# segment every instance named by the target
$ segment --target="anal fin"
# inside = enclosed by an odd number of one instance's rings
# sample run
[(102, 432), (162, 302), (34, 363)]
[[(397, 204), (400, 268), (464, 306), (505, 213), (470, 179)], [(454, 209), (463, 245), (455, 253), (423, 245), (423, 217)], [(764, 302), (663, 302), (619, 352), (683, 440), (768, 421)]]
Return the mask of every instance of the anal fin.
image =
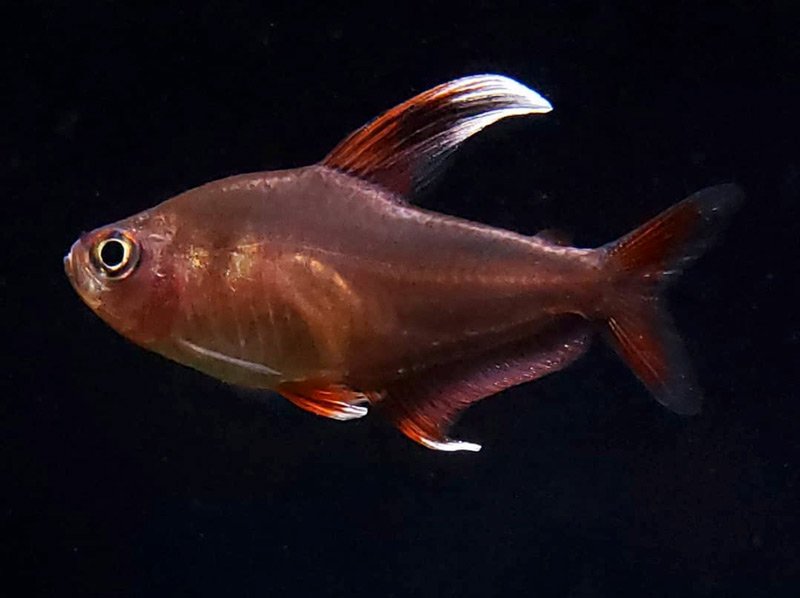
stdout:
[(364, 405), (369, 403), (369, 397), (362, 393), (357, 392), (344, 385), (321, 384), (310, 382), (288, 382), (280, 385), (277, 390), (280, 394), (298, 407), (314, 414), (342, 421), (360, 418), (366, 415), (369, 409)]
[(530, 338), (494, 349), (488, 353), (464, 362), (437, 366), (396, 383), (389, 388), (380, 404), (383, 410), (403, 434), (427, 448), (446, 451), (479, 451), (480, 445), (448, 438), (448, 432), (460, 413), (471, 404), (516, 385), (537, 379), (568, 366), (583, 354), (588, 347), (590, 336), (590, 325), (582, 319), (569, 318)]

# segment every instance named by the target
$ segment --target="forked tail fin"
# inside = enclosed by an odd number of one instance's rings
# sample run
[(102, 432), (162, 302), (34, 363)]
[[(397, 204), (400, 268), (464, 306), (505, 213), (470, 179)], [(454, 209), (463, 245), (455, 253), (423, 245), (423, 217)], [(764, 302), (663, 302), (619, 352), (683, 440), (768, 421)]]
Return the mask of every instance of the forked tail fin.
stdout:
[(694, 381), (683, 345), (662, 303), (660, 295), (665, 285), (687, 265), (707, 248), (743, 198), (743, 192), (735, 185), (727, 184), (708, 188), (695, 193), (662, 213), (619, 240), (604, 247), (609, 277), (615, 283), (616, 297), (611, 300), (606, 321), (609, 341), (617, 352), (633, 370), (660, 403), (677, 413), (690, 414), (699, 412), (702, 401), (701, 394)]

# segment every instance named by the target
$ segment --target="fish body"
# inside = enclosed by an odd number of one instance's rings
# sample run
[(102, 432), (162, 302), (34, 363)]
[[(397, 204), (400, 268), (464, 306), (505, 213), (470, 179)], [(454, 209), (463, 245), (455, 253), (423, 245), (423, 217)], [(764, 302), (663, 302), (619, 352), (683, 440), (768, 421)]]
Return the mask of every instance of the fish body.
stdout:
[(142, 346), (232, 384), (274, 390), (308, 411), (337, 419), (362, 417), (370, 404), (380, 408), (409, 437), (432, 449), (477, 450), (479, 445), (450, 439), (446, 432), (463, 407), (503, 389), (563, 368), (584, 353), (594, 333), (602, 331), (660, 401), (678, 412), (695, 412), (699, 399), (679, 343), (659, 306), (659, 289), (684, 260), (697, 254), (741, 195), (732, 185), (699, 192), (618, 242), (596, 249), (573, 248), (545, 233), (531, 237), (420, 209), (407, 202), (464, 139), (502, 117), (549, 111), (550, 105), (536, 93), (505, 77), (486, 75), (455, 80), (419, 95), (351, 134), (320, 164), (289, 170), (238, 175), (194, 188), (141, 213), (83, 235), (64, 260), (69, 278), (86, 303), (112, 327)]

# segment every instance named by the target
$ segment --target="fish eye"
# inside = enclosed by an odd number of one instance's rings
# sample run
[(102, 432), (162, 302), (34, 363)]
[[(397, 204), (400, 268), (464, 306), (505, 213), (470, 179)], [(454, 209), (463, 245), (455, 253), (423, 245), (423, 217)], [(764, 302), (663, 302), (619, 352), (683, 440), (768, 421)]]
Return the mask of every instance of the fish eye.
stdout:
[(139, 246), (132, 238), (120, 231), (112, 231), (105, 237), (97, 242), (92, 251), (92, 261), (96, 268), (109, 278), (120, 279), (130, 274), (138, 263), (139, 257)]

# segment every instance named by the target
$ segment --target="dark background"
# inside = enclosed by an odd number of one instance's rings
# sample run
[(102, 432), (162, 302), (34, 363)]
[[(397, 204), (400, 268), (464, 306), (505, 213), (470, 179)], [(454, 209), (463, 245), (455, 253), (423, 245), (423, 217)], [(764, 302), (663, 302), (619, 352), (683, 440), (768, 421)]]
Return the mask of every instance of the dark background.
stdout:
[[(0, 591), (1, 595), (268, 596), (777, 596), (800, 592), (798, 460), (798, 256), (800, 48), (796, 2), (664, 3), (488, 2), (410, 5), (385, 1), (323, 8), (296, 2), (203, 2), (150, 10), (127, 3), (21, 3), (3, 16), (2, 216), (5, 251), (0, 278), (5, 347), (0, 404)], [(457, 436), (483, 443), (483, 453), (437, 454), (414, 445), (376, 417), (344, 424), (308, 416), (280, 400), (257, 401), (125, 342), (93, 315), (69, 288), (60, 259), (80, 232), (141, 210), (191, 186), (237, 172), (297, 166), (318, 160), (345, 134), (385, 109), (441, 81), (476, 72), (506, 73), (537, 89), (556, 106), (550, 116), (502, 122), (466, 145), (424, 206), (527, 232), (554, 225), (573, 231), (579, 244), (596, 245), (615, 238), (697, 188), (732, 180), (744, 186), (749, 200), (722, 240), (670, 293), (673, 311), (707, 395), (706, 409), (698, 418), (679, 418), (657, 405), (620, 362), (601, 344), (572, 369), (472, 407), (458, 426)]]

